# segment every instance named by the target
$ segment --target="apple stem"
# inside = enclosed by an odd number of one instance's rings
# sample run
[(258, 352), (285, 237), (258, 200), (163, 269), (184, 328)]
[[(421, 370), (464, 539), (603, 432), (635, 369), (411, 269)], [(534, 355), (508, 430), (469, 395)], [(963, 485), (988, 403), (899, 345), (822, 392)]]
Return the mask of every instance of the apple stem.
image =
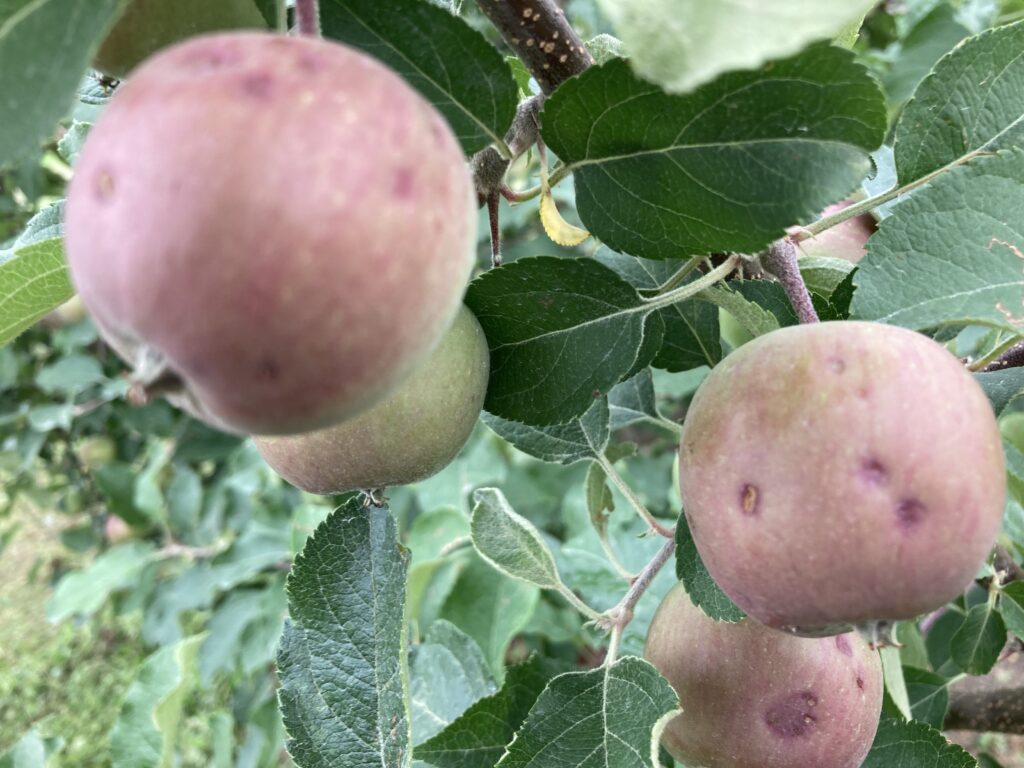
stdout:
[(808, 290), (799, 269), (796, 245), (788, 238), (784, 238), (773, 243), (761, 257), (762, 267), (780, 282), (796, 313), (800, 323), (816, 323), (820, 321), (814, 307)]
[(488, 210), (488, 217), (490, 226), (491, 258), (492, 267), (500, 267), (502, 263), (501, 244), (500, 217), (500, 191), (492, 191), (487, 195), (486, 202)]
[(321, 33), (319, 7), (319, 0), (296, 0), (295, 5), (295, 15), (298, 33), (305, 36), (319, 37)]

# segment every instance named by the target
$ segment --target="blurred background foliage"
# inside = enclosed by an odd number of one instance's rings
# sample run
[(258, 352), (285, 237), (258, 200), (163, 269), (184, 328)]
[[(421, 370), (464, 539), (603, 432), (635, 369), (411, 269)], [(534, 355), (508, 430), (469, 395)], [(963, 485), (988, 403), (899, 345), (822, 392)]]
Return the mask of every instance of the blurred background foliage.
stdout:
[[(338, 500), (301, 494), (270, 472), (248, 441), (216, 432), (159, 402), (136, 408), (125, 403), (125, 370), (74, 301), (0, 351), (0, 754), (34, 728), (61, 768), (98, 768), (111, 765), (109, 743), (120, 719), (130, 723), (132, 707), (153, 710), (172, 690), (180, 693), (181, 724), (175, 757), (180, 767), (265, 768), (288, 764), (275, 697), (274, 656), (285, 612), (284, 583), (291, 559)], [(604, 558), (586, 508), (586, 466), (559, 467), (525, 457), (481, 425), (458, 459), (442, 473), (416, 486), (394, 490), (390, 499), (413, 555), (410, 606), (418, 634), (438, 618), (448, 619), (472, 636), (483, 633), (477, 618), (493, 608), (493, 590), (505, 590), (521, 618), (495, 650), (506, 659), (524, 658), (534, 648), (577, 665), (599, 664), (596, 639), (561, 599), (492, 584), (482, 591), (472, 550), (444, 551), (440, 545), (464, 535), (472, 490), (498, 484), (516, 509), (541, 528), (555, 551), (565, 578), (596, 608), (610, 607), (622, 593), (622, 582)], [(886, 87), (894, 114), (938, 58), (966, 36), (986, 27), (1024, 18), (1024, 0), (889, 0), (868, 16), (856, 49)], [(62, 196), (77, 141), (73, 129), (22, 165), (0, 174), (0, 254), (32, 217)], [(639, 421), (620, 430), (617, 437), (638, 447), (620, 467), (654, 514), (670, 518), (679, 507), (673, 480), (675, 444), (673, 434)], [(504, 259), (540, 254), (571, 255), (544, 236), (534, 203), (511, 205), (501, 202)], [(658, 544), (644, 537), (623, 500), (616, 498), (612, 539), (626, 568), (637, 569)], [(707, 369), (654, 376), (661, 412), (677, 420)], [(571, 0), (564, 7), (585, 40), (609, 31), (593, 0)], [(625, 640), (625, 652), (638, 653), (651, 611), (672, 581), (666, 574), (642, 604)], [(998, 754), (1004, 766), (1024, 765), (1011, 739), (985, 735), (971, 744)], [(180, 648), (185, 638), (194, 638), (195, 657), (175, 680), (160, 649)], [(536, 157), (533, 153), (514, 166), (509, 181), (518, 190), (536, 184)], [(73, 120), (89, 124), (101, 110), (102, 88), (93, 81), (84, 87), (100, 96), (78, 106)], [(568, 220), (575, 221), (571, 181), (555, 189), (559, 208)], [(463, 1), (462, 14), (500, 45), (471, 0)], [(481, 212), (480, 266), (490, 263), (486, 216)], [(1012, 416), (1006, 431), (1024, 451), (1024, 428)], [(970, 347), (970, 333), (957, 342)]]

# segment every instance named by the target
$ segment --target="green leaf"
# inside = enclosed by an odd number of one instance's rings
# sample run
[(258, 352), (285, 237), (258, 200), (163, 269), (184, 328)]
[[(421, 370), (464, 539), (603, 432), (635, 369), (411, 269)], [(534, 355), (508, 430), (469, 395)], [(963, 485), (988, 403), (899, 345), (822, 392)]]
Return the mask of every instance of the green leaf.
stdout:
[(0, 755), (0, 768), (43, 768), (51, 756), (60, 750), (63, 745), (63, 739), (42, 738), (34, 728), (28, 732), (16, 743)]
[(1024, 393), (1024, 368), (1010, 368), (1001, 370), (974, 374), (975, 379), (985, 392), (992, 404), (993, 408), (997, 415), (1001, 415), (1011, 403)]
[(883, 79), (883, 85), (891, 103), (899, 104), (911, 97), (918, 85), (932, 69), (939, 60), (970, 32), (956, 20), (956, 11), (947, 2), (938, 2), (930, 12), (906, 35), (899, 49), (898, 55)]
[(72, 297), (74, 292), (68, 273), (61, 240), (52, 239), (39, 242), (16, 250), (12, 258), (0, 263), (0, 345), (6, 344), (49, 312)]
[(150, 544), (141, 542), (130, 542), (108, 549), (84, 569), (68, 573), (61, 579), (46, 606), (46, 615), (48, 620), (55, 623), (76, 615), (89, 616), (100, 609), (112, 593), (137, 585), (141, 572), (156, 558), (156, 552)]
[(282, 579), (275, 579), (268, 587), (260, 589), (240, 589), (232, 592), (215, 608), (207, 626), (208, 633), (200, 651), (199, 662), (200, 679), (208, 685), (219, 671), (229, 674), (238, 670), (245, 674), (250, 674), (269, 665), (274, 660), (286, 612), (286, 602)]
[(86, 355), (68, 355), (45, 367), (36, 374), (36, 384), (44, 392), (51, 394), (74, 394), (107, 380), (99, 363), (95, 357)]
[(479, 701), (437, 735), (416, 747), (414, 756), (439, 768), (493, 768), (503, 755), (509, 743), (555, 672), (553, 663), (534, 655), (526, 663), (511, 667), (508, 671), (504, 685), (499, 692)]
[(543, 139), (574, 173), (577, 209), (586, 228), (614, 250), (651, 259), (678, 258), (697, 253), (730, 251), (753, 252), (782, 236), (788, 226), (809, 221), (828, 205), (848, 194), (870, 172), (869, 152), (881, 144), (886, 124), (884, 101), (876, 83), (848, 51), (819, 44), (794, 57), (753, 72), (730, 73), (686, 96), (671, 96), (632, 74), (626, 61), (614, 60), (564, 83), (546, 102), (542, 118)]
[(471, 528), (473, 543), (477, 553), (495, 568), (512, 577), (545, 589), (558, 589), (561, 584), (554, 558), (548, 546), (534, 525), (514, 511), (502, 492), (495, 488), (483, 488), (474, 493), (475, 506), (472, 515)]
[(533, 768), (537, 766), (563, 766), (567, 768), (581, 768), (598, 765), (619, 768), (650, 768), (653, 729), (659, 719), (678, 708), (678, 698), (668, 683), (647, 661), (627, 655), (613, 664), (585, 672), (570, 672), (553, 679), (538, 699), (496, 768)]
[(685, 514), (679, 516), (676, 531), (676, 576), (683, 584), (692, 602), (706, 614), (717, 621), (737, 622), (745, 618), (745, 613), (735, 605), (716, 583), (707, 571), (694, 542)]
[(176, 747), (179, 742), (179, 731), (185, 703), (196, 682), (196, 657), (203, 636), (196, 636), (163, 648), (148, 657), (139, 670), (125, 697), (119, 717), (111, 733), (110, 748), (113, 768), (136, 768), (143, 766), (158, 768), (170, 768), (176, 764)]
[(481, 34), (447, 11), (420, 0), (321, 0), (321, 17), (324, 36), (364, 50), (400, 74), (445, 116), (467, 155), (492, 143), (501, 141), (514, 116), (517, 99), (517, 86), (503, 57)]
[(827, 297), (831, 296), (844, 282), (856, 268), (854, 264), (844, 259), (814, 256), (799, 258), (799, 269), (809, 291)]
[(951, 655), (951, 639), (964, 623), (964, 615), (960, 610), (949, 608), (931, 627), (925, 638), (925, 642), (929, 660), (933, 669), (939, 674), (948, 677), (952, 677), (961, 671), (953, 661)]
[(906, 666), (903, 669), (913, 719), (924, 722), (941, 731), (949, 704), (948, 680), (933, 672)]
[(359, 498), (351, 498), (321, 524), (296, 559), (287, 583), (291, 621), (285, 625), (278, 661), (280, 709), (289, 734), (288, 749), (297, 765), (307, 768), (335, 766), (398, 768), (411, 764), (411, 743), (404, 610), (408, 552), (398, 543), (395, 524), (388, 508), (364, 508)]
[(996, 150), (1016, 146), (1024, 136), (1024, 59), (1019, 55), (1024, 46), (1024, 21), (989, 30), (964, 42), (939, 62), (930, 76), (924, 80), (904, 110), (896, 127), (894, 150), (900, 182), (905, 185), (978, 150)]
[(717, 285), (702, 291), (700, 295), (702, 299), (710, 302), (731, 314), (746, 331), (755, 337), (778, 330), (781, 326), (777, 317), (769, 311), (756, 303), (747, 299), (740, 291), (726, 285)]
[[(672, 372), (686, 371), (706, 365), (713, 367), (721, 360), (722, 354), (717, 311), (712, 304), (692, 298), (657, 311), (665, 326), (664, 338), (652, 362), (654, 367)], [(602, 246), (593, 257), (613, 270), (638, 290), (654, 290), (667, 282), (687, 262), (674, 259), (661, 260), (641, 259), (618, 253)], [(680, 286), (700, 277), (701, 273), (695, 270)]]
[(729, 70), (753, 69), (772, 59), (797, 53), (809, 43), (835, 37), (852, 25), (857, 25), (875, 4), (872, 0), (850, 0), (838, 3), (820, 2), (816, 0), (760, 0), (756, 3), (734, 2), (708, 2), (704, 0), (598, 0), (600, 5), (623, 40), (635, 69), (644, 78), (661, 85), (670, 92), (687, 92)]
[(608, 395), (611, 418), (611, 429), (615, 430), (644, 420), (657, 420), (661, 418), (657, 406), (652, 374), (649, 368), (631, 378), (615, 386)]
[(901, 662), (900, 649), (894, 645), (879, 649), (884, 681), (886, 696), (898, 713), (905, 719), (910, 719), (912, 714), (909, 696)]
[(970, 608), (962, 625), (951, 639), (951, 652), (953, 661), (965, 672), (971, 675), (984, 675), (991, 671), (1007, 641), (1007, 632), (1002, 617), (992, 602), (986, 602)]
[(895, 207), (868, 243), (868, 254), (859, 264), (852, 313), (860, 319), (876, 320), (918, 330), (948, 325), (980, 324), (1019, 332), (1024, 316), (1024, 208), (1018, 203), (1024, 193), (1024, 150), (1017, 149), (974, 160), (942, 175)]
[(84, 145), (86, 139), (92, 127), (92, 123), (74, 121), (58, 142), (57, 150), (61, 158), (70, 165), (74, 165)]
[(921, 768), (925, 766), (932, 768), (977, 768), (977, 761), (962, 748), (947, 741), (941, 732), (922, 722), (914, 721), (906, 722), (883, 716), (871, 750), (861, 768)]
[(507, 577), (475, 554), (460, 573), (454, 587), (444, 603), (441, 615), (475, 640), (480, 646), (496, 679), (503, 680), (505, 655), (512, 638), (526, 626), (536, 606), (540, 594), (537, 588), (520, 580)]
[(60, 119), (70, 107), (78, 86), (101, 36), (119, 11), (122, 0), (92, 0), (86, 4), (79, 0), (6, 0), (0, 4), (0, 72), (3, 76), (0, 97), (0, 166), (6, 165), (37, 149), (43, 140), (51, 135)]
[(1024, 639), (1024, 582), (1014, 581), (1002, 588), (1000, 595), (999, 606), (1002, 618), (1006, 628), (1018, 638)]
[(604, 395), (642, 361), (638, 358), (644, 339), (644, 319), (648, 311), (638, 293), (611, 270), (592, 259), (525, 258), (485, 273), (471, 283), (465, 302), (481, 322), (491, 350), (491, 373), (484, 409), (502, 418), (536, 426), (566, 423), (586, 412), (596, 399)]
[(543, 427), (536, 427), (504, 419), (486, 412), (482, 416), (483, 422), (501, 437), (519, 450), (543, 461), (567, 465), (593, 457), (596, 451), (602, 451), (607, 444), (609, 437), (609, 407), (607, 398), (598, 398), (583, 415), (567, 423)]
[(449, 622), (439, 621), (431, 626), (422, 643), (410, 650), (410, 684), (413, 744), (419, 744), (438, 734), (477, 701), (496, 692), (496, 685), (482, 652), (476, 642)]

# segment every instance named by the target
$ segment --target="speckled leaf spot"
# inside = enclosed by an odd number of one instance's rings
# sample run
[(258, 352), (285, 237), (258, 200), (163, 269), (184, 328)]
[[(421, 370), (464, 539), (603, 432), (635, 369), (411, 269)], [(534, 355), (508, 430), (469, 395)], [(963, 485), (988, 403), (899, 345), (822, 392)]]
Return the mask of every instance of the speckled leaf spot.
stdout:
[(942, 326), (976, 324), (1006, 329), (1019, 335), (1024, 327), (1024, 209), (1019, 203), (1024, 190), (1024, 150), (1018, 148), (979, 158), (935, 178), (930, 184), (896, 206), (868, 243), (868, 251), (853, 279), (857, 287), (851, 311), (855, 318), (879, 321), (918, 330)]
[(466, 153), (471, 153), (501, 139), (515, 116), (517, 87), (509, 67), (500, 53), (478, 32), (446, 10), (421, 0), (320, 0), (324, 36), (363, 50), (379, 59), (401, 75), (444, 115)]
[(666, 680), (648, 662), (628, 655), (612, 665), (584, 672), (572, 672), (554, 678), (541, 695), (499, 763), (497, 768), (539, 768), (556, 765), (562, 768), (650, 768), (651, 740), (654, 727), (663, 716), (678, 708), (678, 698)]
[(818, 44), (792, 58), (775, 62), (755, 71), (730, 73), (686, 96), (672, 96), (636, 76), (623, 59), (592, 68), (562, 86), (547, 100), (542, 117), (542, 134), (548, 145), (573, 171), (578, 211), (584, 226), (611, 248), (635, 256), (662, 259), (720, 251), (753, 252), (782, 235), (786, 227), (811, 220), (822, 208), (849, 193), (870, 170), (869, 152), (882, 143), (886, 123), (884, 99), (878, 85), (849, 51)]
[(353, 497), (320, 525), (296, 560), (288, 584), (290, 619), (283, 634), (278, 660), (281, 711), (289, 737), (288, 748), (298, 768), (402, 768), (411, 764), (410, 708), (406, 659), (405, 588), (409, 553), (398, 543), (396, 528), (388, 508), (363, 507), (361, 500)]

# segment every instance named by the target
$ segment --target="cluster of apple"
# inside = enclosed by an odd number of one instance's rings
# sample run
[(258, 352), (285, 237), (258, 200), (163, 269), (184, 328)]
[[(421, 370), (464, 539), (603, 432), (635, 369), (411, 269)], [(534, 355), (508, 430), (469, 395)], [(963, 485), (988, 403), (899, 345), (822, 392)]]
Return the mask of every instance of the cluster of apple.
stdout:
[[(92, 132), (76, 167), (66, 210), (67, 250), (75, 285), (104, 337), (132, 365), (137, 396), (162, 395), (218, 427), (251, 435), (270, 464), (295, 485), (317, 494), (376, 488), (422, 480), (448, 463), (467, 439), (481, 411), (489, 372), (488, 347), (478, 322), (460, 303), (475, 259), (476, 198), (461, 148), (443, 118), (396, 74), (359, 51), (319, 39), (234, 31), (195, 37), (146, 58), (153, 50), (198, 32), (264, 24), (249, 2), (135, 0), (99, 53), (98, 67), (125, 79)], [(712, 622), (678, 586), (667, 596), (649, 631), (646, 655), (679, 692), (684, 712), (667, 726), (662, 742), (683, 763), (714, 768), (857, 768), (870, 747), (882, 702), (882, 668), (869, 642), (851, 631), (917, 617), (954, 599), (972, 579), (999, 531), (1006, 483), (999, 431), (986, 397), (957, 359), (925, 336), (874, 323), (835, 322), (784, 329), (756, 339), (729, 355), (704, 382), (687, 415), (680, 448), (681, 497), (690, 531), (711, 576), (750, 617), (737, 624)]]
[[(460, 147), (442, 116), (395, 73), (357, 50), (317, 39), (250, 31), (219, 32), (164, 46), (195, 31), (173, 28), (180, 18), (214, 27), (260, 21), (251, 0), (189, 15), (170, 3), (135, 0), (99, 52), (97, 66), (125, 77), (86, 142), (69, 193), (66, 215), (67, 252), (75, 286), (104, 337), (134, 368), (134, 394), (143, 399), (158, 393), (222, 429), (258, 436), (255, 443), (273, 467), (300, 488), (322, 494), (410, 483), (445, 467), (467, 440), (483, 405), (490, 362), (480, 323), (460, 303), (476, 257), (477, 217), (472, 180)], [(249, 20), (240, 10), (251, 6), (258, 18)]]
[(845, 321), (791, 327), (760, 337), (729, 355), (706, 379), (687, 413), (680, 448), (680, 490), (688, 526), (706, 567), (720, 587), (750, 617), (737, 624), (716, 623), (695, 607), (679, 586), (665, 599), (649, 630), (645, 655), (675, 686), (685, 711), (666, 728), (663, 743), (680, 761), (710, 768), (858, 768), (871, 746), (882, 705), (882, 670), (869, 638), (884, 635), (884, 626), (938, 609), (965, 591), (990, 550), (1001, 524), (1007, 488), (1000, 434), (989, 400), (958, 359), (930, 338), (889, 325)]

